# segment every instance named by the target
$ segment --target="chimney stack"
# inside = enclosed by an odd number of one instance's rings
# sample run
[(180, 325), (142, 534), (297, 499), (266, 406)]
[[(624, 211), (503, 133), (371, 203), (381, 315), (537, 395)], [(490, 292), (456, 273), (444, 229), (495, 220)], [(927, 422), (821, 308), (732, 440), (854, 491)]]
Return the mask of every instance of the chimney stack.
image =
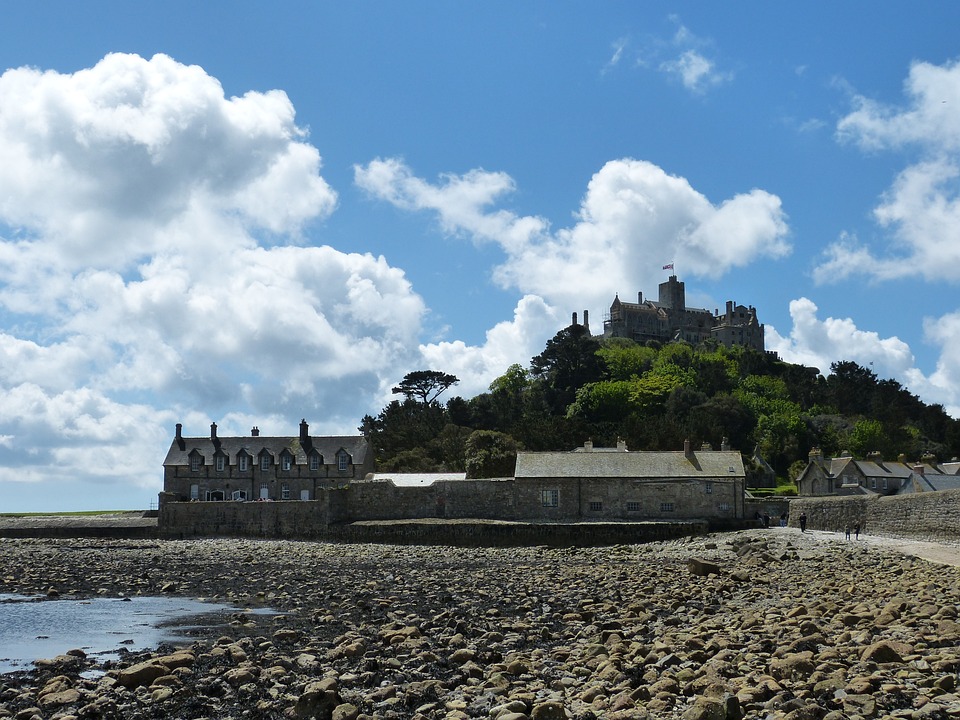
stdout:
[(182, 436), (182, 424), (177, 422), (176, 426), (176, 430), (175, 439), (180, 450), (185, 450), (185, 442)]
[(305, 447), (310, 443), (309, 436), (309, 427), (304, 417), (300, 423), (300, 442), (301, 446)]
[(689, 439), (685, 439), (683, 448), (684, 456), (688, 459), (692, 457), (691, 443)]
[(576, 312), (572, 312), (572, 320), (571, 324), (575, 327), (578, 323), (578, 316)]
[(259, 428), (255, 425), (251, 430), (251, 436), (254, 437), (258, 437), (259, 435)]
[(586, 330), (589, 331), (589, 321), (588, 310), (585, 309), (583, 312), (583, 325)]
[(588, 439), (584, 444), (584, 450), (590, 453), (593, 449), (593, 443), (592, 439)]
[(617, 443), (617, 450), (623, 452), (627, 452), (627, 445), (625, 440), (621, 438), (618, 438)]
[(216, 444), (218, 440), (217, 435), (217, 425), (214, 421), (212, 424), (211, 422), (210, 435), (211, 440)]

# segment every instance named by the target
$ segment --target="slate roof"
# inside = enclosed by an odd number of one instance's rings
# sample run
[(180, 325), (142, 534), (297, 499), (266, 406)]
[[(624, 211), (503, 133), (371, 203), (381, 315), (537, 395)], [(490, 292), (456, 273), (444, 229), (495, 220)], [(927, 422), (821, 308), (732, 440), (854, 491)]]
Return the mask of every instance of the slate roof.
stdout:
[(519, 452), (517, 458), (516, 479), (541, 478), (638, 478), (661, 479), (718, 478), (743, 478), (745, 474), (741, 454), (735, 451), (707, 451), (691, 451), (689, 458), (681, 451), (568, 452)]
[(190, 464), (189, 455), (195, 449), (203, 456), (205, 465), (212, 465), (218, 448), (228, 456), (230, 465), (236, 465), (237, 456), (242, 449), (255, 460), (265, 448), (276, 461), (285, 448), (293, 455), (296, 464), (307, 464), (308, 454), (314, 448), (322, 455), (325, 464), (334, 463), (338, 450), (343, 449), (350, 455), (352, 464), (361, 465), (365, 462), (369, 451), (369, 444), (365, 436), (325, 436), (309, 437), (310, 445), (307, 449), (302, 446), (299, 436), (273, 437), (267, 436), (217, 437), (217, 444), (208, 437), (183, 437), (183, 450), (175, 438), (172, 443), (164, 461), (163, 466), (185, 466)]
[(898, 490), (897, 494), (910, 494), (919, 492), (923, 492), (960, 489), (960, 477), (948, 474), (922, 475), (918, 474), (914, 474), (912, 478)]
[(466, 473), (462, 472), (458, 473), (369, 473), (362, 482), (391, 482), (398, 487), (423, 487), (430, 486), (439, 481), (462, 481), (466, 479)]

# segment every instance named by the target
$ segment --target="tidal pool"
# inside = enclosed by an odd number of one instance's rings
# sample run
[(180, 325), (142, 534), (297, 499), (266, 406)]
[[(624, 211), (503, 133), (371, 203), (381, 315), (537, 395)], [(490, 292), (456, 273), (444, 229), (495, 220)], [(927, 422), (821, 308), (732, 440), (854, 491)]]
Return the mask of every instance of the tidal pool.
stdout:
[(166, 642), (190, 642), (185, 632), (194, 627), (226, 624), (229, 614), (239, 612), (237, 608), (190, 599), (161, 597), (99, 598), (80, 600), (50, 599), (0, 594), (0, 674), (30, 669), (34, 661), (62, 654), (72, 649), (81, 649), (88, 655), (104, 660), (116, 658), (120, 647), (135, 651), (155, 647)]

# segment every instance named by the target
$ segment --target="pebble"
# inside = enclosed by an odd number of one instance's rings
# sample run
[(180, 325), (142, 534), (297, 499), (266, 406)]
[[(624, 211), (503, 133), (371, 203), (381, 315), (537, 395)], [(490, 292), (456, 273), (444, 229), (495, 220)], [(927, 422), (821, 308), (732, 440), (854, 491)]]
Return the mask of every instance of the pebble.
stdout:
[[(957, 717), (958, 713), (960, 571), (879, 548), (821, 543), (801, 535), (755, 530), (658, 543), (597, 548), (452, 548), (220, 539), (175, 541), (0, 539), (0, 593), (83, 597), (171, 594), (233, 603), (240, 609), (226, 626), (194, 630), (188, 645), (120, 654), (120, 660), (103, 662), (78, 650), (38, 663), (34, 669), (0, 676), (0, 717), (27, 719), (197, 717), (219, 720), (260, 717), (371, 720), (484, 718), (498, 720), (625, 720), (656, 718), (698, 720)], [(269, 607), (279, 614), (242, 612)]]

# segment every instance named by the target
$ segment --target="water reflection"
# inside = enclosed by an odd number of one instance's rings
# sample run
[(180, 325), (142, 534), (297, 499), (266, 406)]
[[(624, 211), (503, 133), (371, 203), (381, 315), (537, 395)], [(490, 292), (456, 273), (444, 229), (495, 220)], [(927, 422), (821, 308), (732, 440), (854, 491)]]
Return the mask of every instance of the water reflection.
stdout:
[(120, 647), (133, 651), (148, 649), (166, 642), (190, 642), (183, 633), (190, 628), (182, 623), (194, 617), (201, 618), (204, 626), (223, 624), (236, 608), (189, 599), (168, 597), (100, 598), (85, 600), (52, 600), (0, 594), (0, 673), (29, 669), (34, 661), (41, 658), (51, 658), (78, 648), (101, 659), (114, 659)]

